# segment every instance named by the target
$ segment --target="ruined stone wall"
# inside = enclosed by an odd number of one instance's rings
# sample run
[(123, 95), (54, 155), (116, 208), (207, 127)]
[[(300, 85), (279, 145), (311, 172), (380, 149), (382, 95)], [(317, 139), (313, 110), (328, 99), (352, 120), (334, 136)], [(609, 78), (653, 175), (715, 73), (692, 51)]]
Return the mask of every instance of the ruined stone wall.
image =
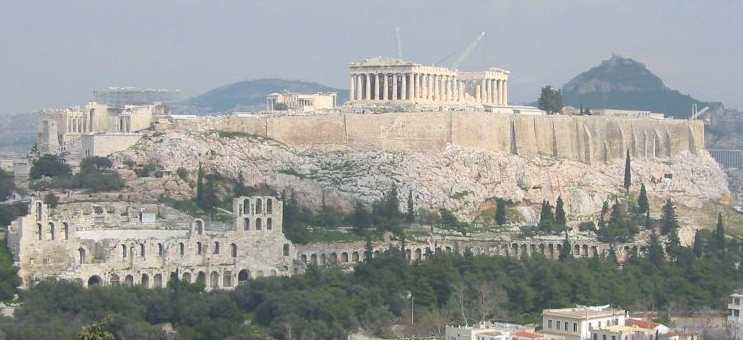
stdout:
[(599, 117), (581, 116), (543, 116), (511, 115), (481, 112), (408, 112), (402, 113), (368, 114), (333, 114), (300, 116), (280, 115), (250, 115), (188, 119), (175, 121), (176, 128), (194, 130), (215, 130), (248, 133), (273, 139), (292, 146), (350, 147), (358, 150), (407, 151), (441, 151), (448, 143), (476, 150), (509, 153), (530, 157), (541, 155), (584, 162), (589, 164), (623, 158), (628, 150), (633, 156), (647, 159), (667, 158), (684, 151), (696, 153), (704, 147), (704, 129), (701, 121), (674, 120), (668, 119)]

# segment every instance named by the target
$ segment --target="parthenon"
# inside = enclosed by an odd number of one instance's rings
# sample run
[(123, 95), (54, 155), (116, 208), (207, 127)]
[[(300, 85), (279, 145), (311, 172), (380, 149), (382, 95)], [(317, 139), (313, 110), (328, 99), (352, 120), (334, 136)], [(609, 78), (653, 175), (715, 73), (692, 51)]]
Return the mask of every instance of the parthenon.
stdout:
[(495, 106), (508, 106), (508, 83), (509, 71), (498, 68), (491, 68), (485, 71), (467, 72), (440, 66), (423, 65), (397, 59), (377, 57), (351, 63), (350, 68), (350, 91), (349, 98), (351, 104), (366, 104), (395, 102), (416, 104), (417, 103), (438, 103), (447, 105), (468, 104)]

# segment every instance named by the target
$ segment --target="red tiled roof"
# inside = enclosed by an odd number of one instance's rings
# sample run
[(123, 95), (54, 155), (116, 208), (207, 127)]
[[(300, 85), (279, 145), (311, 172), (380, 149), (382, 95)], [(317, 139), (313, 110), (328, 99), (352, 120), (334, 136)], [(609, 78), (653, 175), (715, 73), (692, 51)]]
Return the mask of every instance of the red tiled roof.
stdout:
[(629, 318), (625, 320), (625, 325), (630, 326), (635, 326), (646, 329), (655, 329), (655, 328), (660, 325), (656, 323), (651, 321), (648, 321), (640, 319), (633, 319)]
[(544, 337), (543, 336), (543, 335), (538, 333), (522, 330), (513, 333), (511, 334), (515, 337), (528, 338), (536, 339)]

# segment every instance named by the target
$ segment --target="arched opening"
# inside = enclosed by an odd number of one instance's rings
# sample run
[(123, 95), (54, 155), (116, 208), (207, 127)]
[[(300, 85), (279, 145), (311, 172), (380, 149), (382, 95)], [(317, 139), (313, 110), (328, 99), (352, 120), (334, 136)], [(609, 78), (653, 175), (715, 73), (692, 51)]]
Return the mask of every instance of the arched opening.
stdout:
[(250, 213), (250, 201), (249, 199), (245, 199), (244, 201), (243, 199), (243, 210), (245, 215), (249, 215)]
[(418, 249), (415, 249), (415, 260), (421, 260), (422, 256), (422, 250), (420, 248), (416, 248)]
[(210, 275), (210, 288), (215, 289), (219, 287), (219, 281), (218, 283), (219, 278), (219, 274), (215, 271), (213, 271)]
[(43, 228), (41, 224), (39, 223), (37, 223), (37, 238), (39, 241), (43, 239)]
[(574, 249), (573, 255), (575, 256), (579, 256), (580, 254), (580, 246), (575, 244)]
[(352, 262), (358, 262), (359, 260), (359, 253), (356, 251), (355, 250), (352, 254)]
[(63, 234), (64, 240), (68, 240), (69, 238), (69, 226), (66, 222), (64, 223), (63, 224)]
[(100, 285), (102, 281), (100, 277), (97, 275), (92, 275), (88, 280), (88, 287), (100, 286), (98, 285)]
[(241, 285), (247, 284), (247, 283), (249, 279), (249, 271), (248, 271), (244, 269), (238, 273), (238, 284)]
[(113, 285), (119, 285), (120, 283), (120, 279), (118, 275), (116, 274), (112, 274), (110, 278), (110, 284)]
[(201, 255), (203, 251), (201, 242), (197, 242), (197, 255)]
[(126, 287), (133, 287), (134, 283), (133, 276), (131, 275), (127, 275), (124, 282)]
[(332, 265), (333, 264), (337, 264), (338, 262), (338, 257), (336, 253), (334, 251), (333, 254), (332, 252), (330, 256), (331, 260)]
[(39, 221), (42, 219), (42, 202), (37, 202), (36, 207), (36, 220)]
[(223, 274), (223, 282), (222, 286), (225, 287), (232, 287), (232, 275), (231, 271), (225, 271)]
[(254, 212), (257, 214), (262, 214), (263, 212), (262, 200), (259, 198), (260, 199), (256, 199), (255, 208), (256, 211)]
[(284, 244), (283, 247), (283, 256), (289, 256), (290, 252), (290, 245), (288, 244)]
[(49, 222), (49, 230), (50, 240), (55, 240), (55, 227), (53, 223), (51, 222)]
[(272, 218), (267, 218), (266, 221), (266, 229), (268, 230), (272, 230)]
[(244, 230), (249, 230), (250, 228), (250, 218), (246, 217), (245, 219), (244, 217)]
[(182, 243), (179, 243), (179, 254), (181, 257), (185, 255), (185, 247), (184, 243), (180, 242)]
[(238, 257), (237, 256), (237, 245), (233, 243), (232, 245), (231, 243), (231, 256), (234, 258)]
[(341, 255), (341, 262), (344, 263), (348, 263), (349, 261), (349, 257), (347, 252), (343, 252)]
[(79, 264), (84, 264), (86, 261), (86, 250), (82, 248), (80, 248), (78, 249), (79, 255)]
[(272, 214), (273, 208), (273, 200), (271, 199), (267, 199), (266, 204), (267, 214)]
[(219, 246), (220, 246), (219, 242), (217, 241), (215, 241), (214, 244), (213, 254), (219, 254), (220, 250)]
[(317, 259), (317, 255), (315, 254), (311, 254), (310, 259), (311, 264), (313, 265), (317, 265), (318, 263)]
[(203, 233), (204, 226), (203, 225), (203, 221), (197, 219), (196, 221), (195, 219), (195, 225), (197, 234), (202, 235)]
[(206, 274), (202, 271), (200, 271), (197, 276), (197, 278), (196, 282), (200, 284), (206, 284)]
[(256, 222), (256, 230), (262, 230), (262, 222), (261, 218), (257, 218), (255, 224)]
[(140, 251), (140, 255), (141, 257), (145, 257), (145, 245), (143, 244), (139, 244)]
[(164, 248), (162, 243), (158, 243), (157, 248), (158, 246), (158, 256), (163, 257), (164, 255)]
[(145, 288), (149, 288), (149, 276), (146, 274), (142, 274), (141, 279), (140, 285)]
[(181, 280), (188, 283), (191, 283), (191, 273), (189, 272), (187, 272), (183, 274)]
[(162, 274), (158, 273), (159, 274), (155, 274), (154, 279), (154, 288), (161, 288), (163, 287), (163, 283)]
[(325, 254), (321, 254), (320, 259), (320, 263), (321, 265), (325, 265), (326, 263), (326, 259), (327, 259)]
[(125, 258), (127, 257), (127, 249), (126, 245), (122, 244), (121, 246), (122, 252), (122, 257)]

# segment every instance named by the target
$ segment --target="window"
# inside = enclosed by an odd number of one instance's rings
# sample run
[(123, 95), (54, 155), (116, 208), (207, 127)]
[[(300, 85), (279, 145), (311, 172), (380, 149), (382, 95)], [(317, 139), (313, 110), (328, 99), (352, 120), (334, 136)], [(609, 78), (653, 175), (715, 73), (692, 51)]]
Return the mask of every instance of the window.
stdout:
[(63, 223), (63, 228), (64, 240), (68, 240), (69, 236), (69, 227), (67, 223)]
[(266, 229), (268, 230), (272, 230), (272, 218), (267, 218), (266, 223)]
[(244, 218), (244, 230), (249, 230), (250, 226), (250, 218), (246, 218), (248, 217)]
[(158, 243), (158, 256), (163, 257), (164, 255), (164, 248), (162, 244), (160, 243)]
[(598, 340), (598, 335), (594, 333), (592, 338), (594, 339), (592, 340)]
[(122, 251), (122, 257), (125, 258), (127, 257), (127, 249), (126, 245), (121, 245)]
[(38, 240), (42, 240), (43, 238), (43, 229), (41, 225), (42, 224), (37, 224), (37, 238)]
[(219, 254), (220, 249), (219, 248), (219, 242), (214, 242), (214, 245), (213, 254)]
[(237, 257), (237, 247), (234, 243), (232, 244), (231, 245), (231, 255), (233, 258)]
[(55, 240), (55, 228), (54, 224), (50, 222), (49, 224), (50, 236), (50, 240)]
[(550, 329), (552, 328), (552, 320), (548, 320), (547, 324), (547, 328)]
[(255, 213), (257, 214), (261, 214), (263, 213), (262, 200), (260, 199), (256, 199), (255, 208)]
[(563, 323), (564, 327), (564, 331), (566, 331), (567, 333), (568, 329), (568, 322), (565, 322)]
[(556, 321), (556, 329), (559, 330), (561, 329), (561, 323), (558, 319), (558, 321)]
[(262, 228), (262, 222), (261, 218), (257, 218), (256, 221), (256, 230), (261, 230)]
[(606, 335), (602, 335), (602, 340), (607, 340), (607, 339)]
[(79, 263), (81, 264), (85, 263), (86, 259), (86, 253), (85, 249), (81, 248), (78, 249), (79, 255)]
[(145, 256), (145, 246), (144, 244), (140, 244), (140, 256), (143, 257)]
[(573, 323), (573, 332), (576, 332), (576, 334), (578, 330), (577, 326), (577, 323)]
[(232, 287), (232, 276), (231, 271), (225, 271), (223, 274), (223, 287)]
[(201, 242), (197, 242), (197, 254), (200, 255), (202, 254), (202, 246)]
[(267, 214), (272, 214), (272, 204), (273, 200), (268, 198), (266, 202)]
[(185, 247), (183, 243), (179, 243), (179, 254), (180, 256), (184, 256), (185, 251)]

